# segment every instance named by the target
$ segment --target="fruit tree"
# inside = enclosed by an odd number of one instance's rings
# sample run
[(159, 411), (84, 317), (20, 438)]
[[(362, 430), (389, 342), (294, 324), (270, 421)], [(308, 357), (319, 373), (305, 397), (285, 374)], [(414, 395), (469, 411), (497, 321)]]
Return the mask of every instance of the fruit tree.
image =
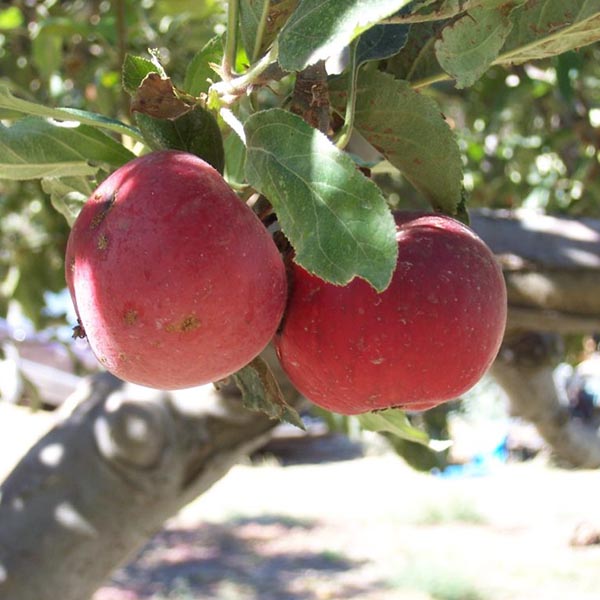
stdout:
[[(550, 336), (598, 331), (599, 223), (582, 219), (599, 216), (598, 53), (600, 2), (596, 0), (231, 0), (227, 2), (182, 0), (9, 2), (0, 7), (0, 277), (0, 316), (22, 315), (37, 328), (49, 328), (68, 346), (88, 344), (98, 363), (68, 403), (71, 411), (37, 441), (2, 484), (0, 498), (0, 597), (13, 600), (88, 597), (164, 520), (219, 479), (241, 457), (261, 446), (281, 420), (303, 427), (302, 414), (319, 406), (328, 423), (353, 414), (362, 428), (383, 432), (413, 464), (444, 466), (443, 426), (435, 428), (429, 419), (476, 385), (489, 369), (505, 387), (516, 412), (539, 424), (542, 435), (573, 463), (600, 467), (598, 441), (564, 420), (549, 378)], [(50, 313), (48, 300), (66, 290), (69, 316)], [(532, 397), (547, 396), (557, 418), (547, 418), (549, 404), (522, 401), (525, 386)], [(522, 205), (537, 210), (535, 219), (512, 211)], [(60, 458), (49, 466), (47, 449), (60, 447)], [(34, 551), (38, 560), (32, 577), (28, 558)], [(77, 340), (63, 336), (67, 324)]]

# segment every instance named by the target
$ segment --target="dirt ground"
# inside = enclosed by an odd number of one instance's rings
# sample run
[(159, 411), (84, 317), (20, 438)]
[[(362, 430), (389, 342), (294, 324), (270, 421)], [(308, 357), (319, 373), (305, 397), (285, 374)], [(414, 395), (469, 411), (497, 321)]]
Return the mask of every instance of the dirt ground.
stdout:
[(235, 467), (221, 482), (171, 520), (130, 565), (118, 572), (95, 596), (93, 600), (347, 600), (597, 600), (600, 596), (600, 545), (573, 546), (571, 540), (579, 527), (600, 525), (600, 473), (592, 471), (566, 471), (550, 467), (543, 457), (525, 463), (493, 464), (486, 474), (447, 478), (416, 473), (394, 455), (379, 452), (364, 457), (348, 448), (329, 461), (312, 463), (308, 449), (304, 460), (284, 466), (272, 457)]

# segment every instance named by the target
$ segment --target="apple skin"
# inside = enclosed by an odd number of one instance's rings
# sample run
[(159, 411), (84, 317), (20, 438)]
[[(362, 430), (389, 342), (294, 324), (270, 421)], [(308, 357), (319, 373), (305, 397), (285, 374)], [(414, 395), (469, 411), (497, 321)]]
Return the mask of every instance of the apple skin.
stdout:
[(287, 278), (282, 258), (270, 235), (251, 209), (242, 202), (215, 169), (195, 155), (178, 151), (158, 151), (131, 161), (110, 175), (89, 198), (75, 222), (68, 241), (65, 266), (67, 283), (82, 327), (97, 358), (108, 371), (127, 381), (165, 390), (185, 388), (221, 379), (242, 367), (259, 354), (272, 338), (281, 320), (287, 295)]
[(378, 293), (366, 281), (356, 278), (345, 286), (335, 286), (311, 274), (295, 263), (291, 267), (292, 285), (282, 326), (275, 339), (276, 350), (283, 369), (300, 393), (317, 405), (335, 412), (348, 415), (395, 407), (413, 410), (425, 410), (457, 397), (475, 385), (494, 360), (502, 340), (506, 322), (507, 301), (505, 284), (501, 270), (491, 251), (471, 229), (447, 216), (425, 213), (398, 212), (393, 215), (397, 224), (398, 259), (391, 283), (385, 291)]

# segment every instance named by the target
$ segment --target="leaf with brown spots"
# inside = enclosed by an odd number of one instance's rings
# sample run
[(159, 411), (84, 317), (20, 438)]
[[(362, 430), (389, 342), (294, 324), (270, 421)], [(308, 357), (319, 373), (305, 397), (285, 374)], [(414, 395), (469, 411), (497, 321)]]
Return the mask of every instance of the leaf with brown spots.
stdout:
[[(458, 20), (435, 23), (413, 23), (404, 49), (388, 63), (388, 71), (405, 78), (418, 87), (455, 76), (461, 81), (461, 85), (467, 85), (473, 77), (469, 71), (474, 65), (480, 75), (491, 60), (494, 65), (512, 65), (552, 57), (597, 42), (600, 38), (600, 0), (481, 0), (470, 2), (461, 7), (469, 10)], [(449, 70), (447, 74), (440, 65), (439, 58)], [(439, 44), (441, 38), (446, 38), (446, 43)]]
[(267, 363), (262, 358), (257, 357), (246, 366), (231, 376), (242, 393), (243, 406), (249, 410), (262, 412), (274, 419), (278, 419), (289, 423), (303, 430), (306, 429), (301, 418), (295, 409), (287, 403), (276, 380)]
[(131, 107), (132, 112), (138, 112), (149, 115), (156, 118), (169, 119), (174, 119), (190, 111), (192, 107), (179, 98), (173, 85), (170, 78), (163, 78), (158, 73), (150, 72), (143, 80), (140, 86), (135, 93), (132, 100)]
[[(357, 99), (355, 111), (355, 128), (400, 171), (413, 186), (420, 191), (435, 209), (456, 217), (462, 201), (462, 167), (460, 151), (454, 135), (433, 99), (412, 89), (406, 81), (400, 81), (387, 74), (376, 71), (359, 74), (357, 86)], [(332, 104), (342, 115), (345, 110), (347, 83), (344, 77), (330, 83), (330, 96)]]
[(442, 32), (441, 38), (435, 42), (435, 50), (438, 61), (444, 70), (456, 80), (456, 87), (460, 89), (473, 85), (491, 66), (496, 59), (512, 28), (513, 24), (509, 17), (509, 11), (499, 10), (475, 9), (453, 23), (448, 25)]

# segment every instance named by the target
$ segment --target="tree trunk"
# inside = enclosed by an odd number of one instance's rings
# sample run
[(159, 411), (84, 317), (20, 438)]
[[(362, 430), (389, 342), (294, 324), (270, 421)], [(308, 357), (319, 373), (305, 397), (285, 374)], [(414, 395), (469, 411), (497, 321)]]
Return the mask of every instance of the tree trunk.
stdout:
[(560, 344), (555, 334), (529, 333), (507, 335), (501, 351), (490, 372), (509, 397), (511, 413), (534, 424), (542, 437), (548, 444), (559, 461), (566, 466), (573, 466), (581, 468), (600, 468), (600, 443), (596, 429), (586, 425), (583, 421), (570, 417), (567, 407), (561, 404), (554, 380), (553, 373), (558, 355), (557, 348)]
[(508, 395), (512, 413), (534, 424), (557, 458), (566, 465), (583, 468), (600, 468), (600, 439), (596, 428), (570, 417), (566, 407), (560, 404), (552, 372), (562, 357), (556, 350), (557, 334), (572, 333), (588, 334), (600, 331), (600, 221), (589, 219), (576, 220), (522, 212), (516, 214), (483, 211), (472, 214), (472, 226), (497, 255), (503, 267), (507, 286), (509, 306), (507, 330), (502, 349), (490, 372)]
[(219, 392), (211, 385), (177, 394), (169, 395), (125, 384), (105, 372), (92, 378), (86, 390), (79, 390), (85, 399), (33, 447), (8, 477), (0, 489), (0, 598), (14, 600), (84, 600), (90, 597), (115, 568), (127, 561), (169, 517), (216, 482), (240, 459), (264, 443), (276, 423), (264, 415), (243, 409), (236, 390), (227, 389)]
[(495, 211), (477, 211), (472, 214), (472, 227), (492, 249), (501, 263), (506, 279), (509, 304), (509, 329), (523, 329), (568, 332), (589, 332), (600, 327), (600, 220), (584, 219), (580, 220), (552, 217), (529, 212), (508, 213)]

